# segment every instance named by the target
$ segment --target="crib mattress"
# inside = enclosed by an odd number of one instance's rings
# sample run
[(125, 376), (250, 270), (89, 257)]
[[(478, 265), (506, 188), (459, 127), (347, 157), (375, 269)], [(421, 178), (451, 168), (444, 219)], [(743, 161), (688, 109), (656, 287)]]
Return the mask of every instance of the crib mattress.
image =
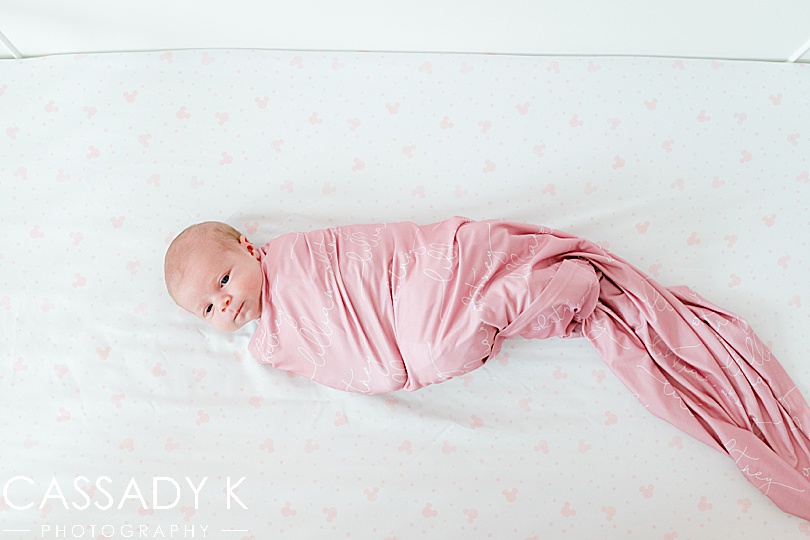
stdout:
[(810, 523), (783, 513), (742, 476), (728, 458), (646, 412), (584, 340), (506, 341), (500, 354), (472, 373), (416, 392), (366, 396), (339, 392), (254, 362), (246, 350), (254, 328), (219, 335), (173, 305), (162, 284), (162, 255), (173, 236), (192, 222), (226, 220), (259, 244), (283, 233), (347, 224), (407, 220), (427, 224), (454, 215), (527, 221), (569, 231), (613, 250), (666, 286), (685, 285), (750, 321), (806, 396), (810, 396), (810, 249), (810, 102), (810, 69), (806, 65), (681, 59), (227, 50), (194, 50), (50, 57), (0, 62), (0, 220), (1, 417), (0, 539), (110, 537), (262, 539), (563, 538), (808, 538)]

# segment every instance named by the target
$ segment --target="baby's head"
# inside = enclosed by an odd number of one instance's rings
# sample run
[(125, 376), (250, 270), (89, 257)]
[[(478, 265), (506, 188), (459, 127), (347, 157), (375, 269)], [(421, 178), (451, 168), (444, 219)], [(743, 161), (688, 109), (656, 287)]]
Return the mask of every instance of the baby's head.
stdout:
[(180, 307), (198, 316), (219, 330), (227, 332), (237, 330), (248, 322), (259, 318), (261, 314), (263, 277), (259, 252), (241, 233), (226, 224), (218, 222), (203, 222), (187, 228), (174, 239), (166, 253), (164, 263), (165, 282), (170, 295)]

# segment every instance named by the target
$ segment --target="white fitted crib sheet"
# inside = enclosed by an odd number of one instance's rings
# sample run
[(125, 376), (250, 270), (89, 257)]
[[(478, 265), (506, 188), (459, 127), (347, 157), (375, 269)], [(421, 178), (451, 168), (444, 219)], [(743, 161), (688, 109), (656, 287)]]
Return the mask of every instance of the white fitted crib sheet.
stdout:
[(803, 65), (702, 60), (209, 50), (67, 56), (0, 62), (0, 268), (2, 480), (7, 489), (0, 503), (0, 538), (213, 538), (217, 539), (612, 538), (623, 539), (810, 538), (810, 523), (783, 513), (740, 475), (732, 461), (647, 413), (583, 340), (514, 341), (478, 372), (421, 391), (368, 397), (341, 393), (257, 364), (245, 351), (253, 328), (219, 335), (173, 305), (162, 284), (162, 256), (173, 235), (194, 221), (227, 220), (258, 244), (285, 232), (351, 223), (410, 220), (426, 224), (453, 215), (527, 221), (559, 228), (601, 243), (668, 286), (683, 284), (750, 321), (805, 394), (810, 397), (810, 228), (810, 69)]

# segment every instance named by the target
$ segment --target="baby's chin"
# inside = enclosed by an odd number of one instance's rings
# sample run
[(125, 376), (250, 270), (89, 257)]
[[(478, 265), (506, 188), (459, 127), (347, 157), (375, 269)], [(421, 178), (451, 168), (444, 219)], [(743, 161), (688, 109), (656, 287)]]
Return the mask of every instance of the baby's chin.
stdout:
[(230, 328), (226, 329), (221, 329), (219, 330), (225, 333), (231, 333), (240, 330), (254, 321), (258, 321), (259, 317), (251, 318), (238, 323), (234, 326)]

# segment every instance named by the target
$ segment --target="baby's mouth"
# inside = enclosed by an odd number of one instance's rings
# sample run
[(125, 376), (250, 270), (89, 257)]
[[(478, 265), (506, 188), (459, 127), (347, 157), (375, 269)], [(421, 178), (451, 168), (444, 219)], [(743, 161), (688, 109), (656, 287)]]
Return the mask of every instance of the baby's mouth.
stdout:
[(244, 304), (244, 301), (239, 307), (236, 312), (233, 318), (234, 323), (236, 319), (241, 312), (243, 308)]

